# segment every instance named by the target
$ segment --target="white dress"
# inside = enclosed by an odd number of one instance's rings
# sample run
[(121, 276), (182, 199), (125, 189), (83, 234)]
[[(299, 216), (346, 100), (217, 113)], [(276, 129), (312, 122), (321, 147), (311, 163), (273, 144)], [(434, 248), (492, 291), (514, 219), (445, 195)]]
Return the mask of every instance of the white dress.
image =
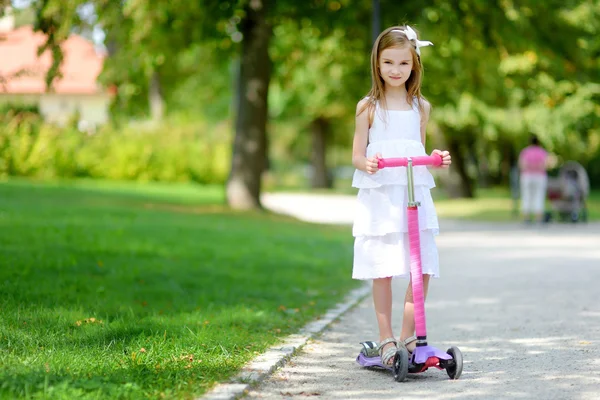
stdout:
[[(372, 175), (356, 169), (353, 178), (352, 186), (358, 188), (356, 213), (353, 226), (354, 248), (353, 279), (363, 280), (388, 277), (410, 277), (410, 263), (406, 208), (408, 201), (406, 166), (383, 169)], [(385, 158), (427, 155), (421, 141), (420, 124), (420, 114), (415, 100), (412, 110), (403, 111), (385, 110), (377, 106), (369, 133), (369, 144), (366, 152), (367, 158), (379, 153)], [(434, 236), (439, 233), (438, 219), (430, 192), (436, 186), (432, 176), (426, 166), (413, 167), (416, 201), (421, 202), (418, 209), (423, 273), (439, 277), (439, 258)]]

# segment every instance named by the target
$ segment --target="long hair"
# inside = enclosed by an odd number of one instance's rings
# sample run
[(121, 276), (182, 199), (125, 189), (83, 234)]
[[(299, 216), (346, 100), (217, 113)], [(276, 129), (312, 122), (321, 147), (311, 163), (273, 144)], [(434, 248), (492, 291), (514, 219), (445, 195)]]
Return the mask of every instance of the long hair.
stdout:
[(418, 108), (421, 113), (424, 111), (423, 98), (421, 92), (421, 86), (423, 69), (420, 57), (416, 51), (416, 43), (409, 40), (403, 31), (407, 28), (404, 26), (394, 26), (386, 29), (378, 36), (373, 46), (371, 54), (371, 66), (372, 86), (367, 95), (369, 99), (358, 112), (359, 115), (368, 108), (369, 116), (374, 111), (377, 101), (381, 102), (383, 108), (387, 109), (384, 89), (385, 85), (379, 69), (379, 59), (381, 54), (385, 49), (392, 48), (400, 48), (409, 47), (413, 58), (413, 68), (410, 77), (405, 83), (407, 91), (407, 104), (413, 104), (413, 99), (417, 99)]

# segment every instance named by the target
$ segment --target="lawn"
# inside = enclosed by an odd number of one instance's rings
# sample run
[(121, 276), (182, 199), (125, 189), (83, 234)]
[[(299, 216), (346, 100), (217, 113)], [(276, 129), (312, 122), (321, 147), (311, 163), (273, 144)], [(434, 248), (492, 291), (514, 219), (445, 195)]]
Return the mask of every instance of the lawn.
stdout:
[[(440, 218), (494, 222), (515, 221), (520, 220), (518, 213), (518, 204), (512, 199), (509, 187), (477, 188), (476, 197), (471, 199), (466, 198), (450, 199), (446, 196), (442, 188), (433, 188), (431, 193), (434, 199), (436, 210)], [(333, 194), (356, 195), (358, 189), (352, 187), (350, 179), (337, 179), (333, 189), (312, 189), (299, 185), (283, 186), (272, 188), (272, 192), (313, 193), (324, 195)], [(600, 189), (592, 190), (587, 200), (588, 216), (589, 221), (600, 221)], [(546, 211), (552, 211), (552, 204), (546, 200)]]
[(186, 185), (135, 184), (86, 181), (46, 184), (17, 180), (0, 182), (0, 374), (0, 398), (113, 399), (195, 398), (211, 386), (236, 374), (242, 365), (284, 337), (325, 312), (358, 284), (351, 280), (352, 240), (350, 228), (317, 226), (266, 213), (238, 213), (225, 210), (221, 188)]
[[(492, 221), (494, 222), (516, 220), (520, 217), (515, 212), (515, 204), (511, 197), (508, 188), (487, 188), (477, 190), (477, 197), (472, 199), (449, 199), (444, 197), (442, 192), (434, 189), (433, 193), (435, 202), (436, 210), (440, 218), (448, 218), (481, 221)], [(596, 221), (600, 220), (600, 191), (597, 190), (592, 192), (587, 200), (587, 205), (590, 221)], [(550, 211), (552, 208), (551, 202), (546, 201), (546, 210)]]
[[(476, 197), (472, 199), (461, 198), (457, 199), (448, 199), (441, 187), (436, 187), (431, 192), (434, 199), (437, 213), (440, 218), (446, 218), (479, 221), (487, 221), (496, 222), (521, 220), (516, 212), (518, 206), (511, 197), (510, 189), (506, 187), (476, 188)], [(335, 179), (333, 189), (312, 189), (308, 187), (307, 179), (295, 173), (286, 175), (276, 186), (269, 187), (268, 191), (279, 192), (304, 193), (310, 192), (323, 195), (334, 194), (355, 195), (359, 190), (351, 186), (352, 181), (351, 176)], [(590, 221), (600, 221), (600, 189), (591, 190), (587, 203)], [(546, 200), (546, 210), (552, 211), (552, 204)]]

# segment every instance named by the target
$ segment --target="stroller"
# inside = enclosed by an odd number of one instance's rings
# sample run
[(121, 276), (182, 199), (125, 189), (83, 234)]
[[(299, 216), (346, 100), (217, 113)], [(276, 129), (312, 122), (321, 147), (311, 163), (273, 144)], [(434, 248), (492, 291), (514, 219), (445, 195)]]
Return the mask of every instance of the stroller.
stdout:
[(547, 196), (552, 210), (545, 212), (545, 222), (549, 222), (556, 218), (558, 220), (562, 222), (587, 222), (588, 215), (586, 201), (590, 191), (589, 179), (587, 173), (581, 164), (574, 161), (568, 161), (559, 169), (557, 177), (548, 177)]

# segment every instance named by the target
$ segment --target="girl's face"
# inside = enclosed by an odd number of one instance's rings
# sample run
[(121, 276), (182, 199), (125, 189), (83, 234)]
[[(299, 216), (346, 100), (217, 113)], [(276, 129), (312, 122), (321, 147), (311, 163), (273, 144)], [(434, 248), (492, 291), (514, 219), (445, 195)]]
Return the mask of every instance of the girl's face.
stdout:
[(399, 87), (405, 84), (410, 77), (413, 66), (413, 56), (408, 46), (403, 47), (394, 47), (383, 50), (380, 55), (379, 62), (379, 72), (386, 85), (393, 87)]

